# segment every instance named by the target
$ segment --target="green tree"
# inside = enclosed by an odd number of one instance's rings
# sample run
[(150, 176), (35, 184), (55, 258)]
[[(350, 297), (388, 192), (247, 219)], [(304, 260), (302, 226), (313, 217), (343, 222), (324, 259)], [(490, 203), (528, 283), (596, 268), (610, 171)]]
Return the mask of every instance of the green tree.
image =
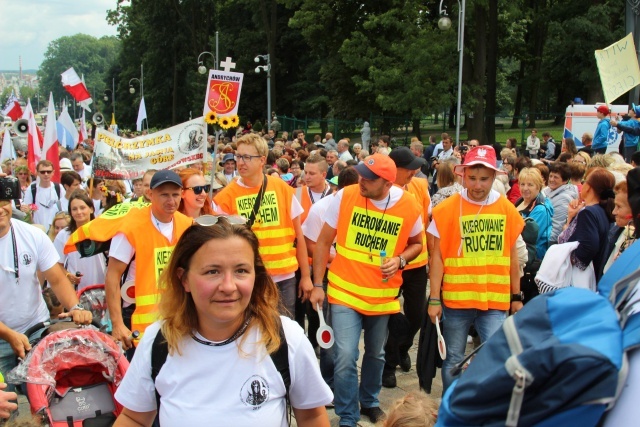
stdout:
[(63, 99), (70, 97), (61, 84), (61, 74), (72, 66), (81, 78), (84, 75), (86, 85), (94, 100), (102, 94), (106, 74), (110, 67), (116, 62), (120, 44), (116, 37), (103, 37), (99, 39), (85, 34), (79, 34), (72, 36), (65, 36), (50, 42), (45, 54), (45, 58), (38, 71), (40, 94), (48, 100), (48, 92), (52, 92), (56, 103)]

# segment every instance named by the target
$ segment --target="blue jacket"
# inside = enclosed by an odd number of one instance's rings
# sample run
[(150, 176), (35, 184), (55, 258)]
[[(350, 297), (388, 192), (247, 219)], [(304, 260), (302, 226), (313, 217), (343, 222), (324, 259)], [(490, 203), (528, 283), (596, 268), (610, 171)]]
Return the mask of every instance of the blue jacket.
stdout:
[(610, 128), (611, 128), (610, 119), (606, 117), (599, 121), (594, 134), (593, 137), (592, 149), (599, 149), (607, 147), (608, 135)]
[[(539, 231), (536, 246), (536, 254), (538, 259), (543, 259), (548, 249), (553, 227), (552, 219), (554, 213), (554, 209), (550, 199), (549, 199), (541, 192), (536, 199), (534, 208), (530, 212), (524, 211), (521, 212), (522, 216), (531, 218), (539, 225)], [(516, 207), (518, 203), (516, 202)]]
[(625, 147), (636, 147), (638, 143), (638, 139), (639, 139), (638, 135), (624, 130), (626, 128), (634, 128), (640, 130), (640, 123), (637, 119), (631, 118), (629, 120), (625, 120), (618, 123), (618, 129), (624, 131), (625, 137)]

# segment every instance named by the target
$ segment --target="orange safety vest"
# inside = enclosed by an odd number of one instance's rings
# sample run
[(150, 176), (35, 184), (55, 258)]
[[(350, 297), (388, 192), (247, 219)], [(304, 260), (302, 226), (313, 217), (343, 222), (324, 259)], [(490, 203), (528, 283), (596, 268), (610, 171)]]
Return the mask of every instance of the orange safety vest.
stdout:
[(123, 203), (115, 206), (105, 212), (99, 217), (86, 224), (71, 235), (65, 247), (64, 252), (69, 253), (76, 250), (75, 243), (85, 240), (90, 240), (98, 242), (105, 242), (112, 238), (118, 233), (123, 233), (136, 252), (136, 266), (135, 287), (136, 309), (132, 317), (132, 330), (139, 330), (141, 339), (145, 329), (158, 318), (157, 305), (159, 299), (158, 284), (158, 279), (161, 273), (168, 263), (173, 249), (181, 235), (193, 224), (193, 219), (178, 212), (174, 214), (173, 237), (171, 243), (155, 228), (151, 220), (151, 205)]
[(134, 211), (128, 215), (121, 231), (135, 250), (136, 258), (135, 293), (136, 308), (132, 316), (132, 331), (137, 330), (141, 332), (140, 339), (142, 338), (143, 332), (147, 327), (158, 319), (158, 312), (157, 307), (160, 297), (158, 282), (160, 275), (168, 265), (172, 252), (180, 237), (193, 223), (193, 219), (178, 212), (174, 214), (173, 238), (169, 242), (166, 237), (156, 229), (151, 220), (150, 206)]
[[(291, 207), (294, 190), (281, 179), (267, 176), (267, 184), (261, 205), (252, 229), (259, 241), (259, 252), (269, 275), (273, 276), (295, 272), (298, 267), (295, 244), (296, 236), (292, 218)], [(234, 181), (215, 196), (214, 201), (224, 212), (233, 215), (241, 215), (248, 218), (253, 208), (260, 187), (250, 188), (243, 187)]]
[[(429, 220), (429, 209), (431, 202), (428, 187), (428, 181), (421, 178), (412, 178), (412, 179), (407, 186), (406, 191), (413, 195), (416, 199), (422, 211), (421, 213), (424, 227), (426, 231)], [(406, 269), (414, 269), (426, 266), (428, 262), (428, 251), (426, 239), (426, 233), (423, 232), (422, 249), (419, 255), (413, 260), (407, 264)]]
[[(294, 192), (304, 211), (300, 218), (300, 223), (302, 224), (305, 222), (310, 210), (310, 209), (313, 204), (309, 195), (309, 191), (308, 186), (304, 185), (301, 187), (297, 187)], [(297, 197), (299, 193), (300, 197)]]
[(329, 284), (327, 294), (329, 303), (344, 305), (366, 315), (381, 315), (397, 313), (401, 311), (398, 296), (403, 277), (399, 273), (383, 282), (380, 269), (381, 261), (380, 252), (384, 250), (388, 257), (398, 256), (406, 248), (410, 232), (420, 215), (420, 209), (414, 197), (404, 191), (399, 201), (384, 212), (376, 207), (360, 194), (359, 186), (353, 185), (343, 189), (337, 229), (336, 256), (331, 264), (328, 275)]
[(524, 226), (524, 221), (513, 205), (503, 196), (496, 202), (482, 207), (464, 200), (460, 194), (454, 194), (433, 209), (432, 215), (440, 236), (440, 249), (444, 265), (444, 274), (442, 286), (443, 303), (449, 308), (455, 309), (506, 310), (510, 309), (510, 266), (511, 262), (510, 251)]

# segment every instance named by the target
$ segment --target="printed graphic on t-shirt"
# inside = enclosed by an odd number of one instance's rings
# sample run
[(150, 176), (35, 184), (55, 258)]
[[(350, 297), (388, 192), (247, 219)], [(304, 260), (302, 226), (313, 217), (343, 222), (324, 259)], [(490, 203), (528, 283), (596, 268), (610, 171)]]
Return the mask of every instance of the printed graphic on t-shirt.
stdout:
[(33, 255), (27, 252), (21, 252), (19, 256), (19, 260), (21, 265), (27, 266), (31, 264), (33, 260)]
[(248, 406), (251, 406), (253, 410), (257, 410), (268, 400), (269, 394), (269, 388), (268, 384), (264, 378), (257, 375), (253, 375), (244, 383), (241, 389), (240, 396), (243, 403)]

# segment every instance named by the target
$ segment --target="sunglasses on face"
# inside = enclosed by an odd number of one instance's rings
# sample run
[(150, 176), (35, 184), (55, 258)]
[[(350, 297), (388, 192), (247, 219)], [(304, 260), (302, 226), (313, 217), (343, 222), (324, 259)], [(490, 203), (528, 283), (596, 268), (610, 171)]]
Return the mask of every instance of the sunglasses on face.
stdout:
[(53, 172), (53, 170), (42, 170), (38, 172), (41, 174), (52, 174)]
[(207, 193), (210, 191), (211, 186), (208, 184), (206, 185), (195, 186), (191, 187), (185, 188), (185, 190), (191, 190), (197, 195), (201, 194), (203, 191)]

